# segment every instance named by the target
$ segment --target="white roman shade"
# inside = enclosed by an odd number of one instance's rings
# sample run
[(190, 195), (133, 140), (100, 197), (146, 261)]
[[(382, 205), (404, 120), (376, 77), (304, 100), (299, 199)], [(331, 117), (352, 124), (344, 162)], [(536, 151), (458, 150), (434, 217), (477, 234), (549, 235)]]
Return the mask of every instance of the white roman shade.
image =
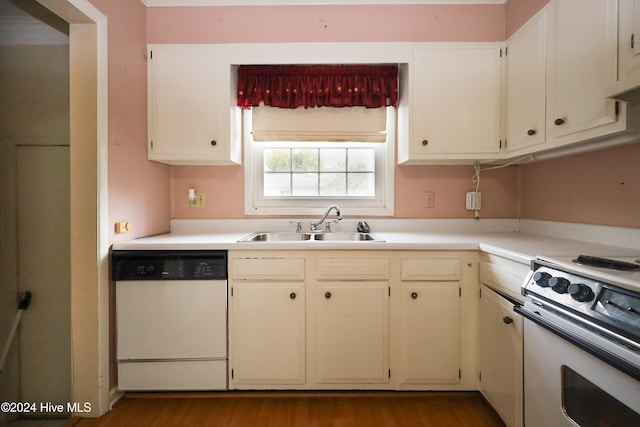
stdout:
[(255, 141), (284, 141), (371, 142), (385, 142), (387, 138), (386, 123), (387, 113), (385, 108), (347, 107), (336, 108), (332, 107), (301, 108), (289, 109), (260, 105), (252, 108), (252, 136)]

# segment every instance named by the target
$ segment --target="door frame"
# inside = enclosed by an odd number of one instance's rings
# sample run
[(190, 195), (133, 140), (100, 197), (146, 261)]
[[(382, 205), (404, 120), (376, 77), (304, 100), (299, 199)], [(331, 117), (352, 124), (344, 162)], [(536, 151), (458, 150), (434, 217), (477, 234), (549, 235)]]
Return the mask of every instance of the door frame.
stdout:
[(70, 150), (71, 292), (72, 390), (72, 399), (81, 411), (89, 405), (92, 411), (74, 414), (86, 416), (97, 417), (107, 412), (111, 406), (109, 383), (109, 286), (108, 262), (109, 242), (108, 209), (108, 56), (107, 17), (87, 0), (36, 0), (42, 5), (69, 23), (70, 69)]

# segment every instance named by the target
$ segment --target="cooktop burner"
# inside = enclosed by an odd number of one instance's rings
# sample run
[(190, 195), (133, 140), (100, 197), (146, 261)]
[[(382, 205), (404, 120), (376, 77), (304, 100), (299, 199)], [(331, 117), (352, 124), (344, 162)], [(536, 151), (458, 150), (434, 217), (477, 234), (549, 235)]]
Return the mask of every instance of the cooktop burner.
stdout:
[(640, 260), (636, 260), (635, 263), (599, 257), (586, 255), (579, 255), (573, 262), (581, 265), (612, 269), (617, 270), (627, 271), (632, 270), (640, 270), (640, 264), (637, 264)]

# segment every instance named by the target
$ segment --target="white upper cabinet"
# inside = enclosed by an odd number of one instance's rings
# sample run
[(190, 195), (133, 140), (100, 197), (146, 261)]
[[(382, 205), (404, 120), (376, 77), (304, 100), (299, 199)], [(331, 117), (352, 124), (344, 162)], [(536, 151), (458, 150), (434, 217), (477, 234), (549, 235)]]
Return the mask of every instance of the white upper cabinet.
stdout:
[(215, 164), (240, 164), (241, 160), (239, 122), (239, 110), (236, 106), (230, 65), (226, 59), (226, 48), (222, 45), (150, 45), (148, 55), (148, 159), (160, 162), (174, 164), (210, 165)]
[(607, 95), (613, 98), (631, 102), (640, 102), (640, 0), (619, 0), (618, 27), (618, 77), (617, 82), (607, 89)]
[(400, 164), (448, 162), (469, 163), (479, 159), (495, 158), (500, 152), (500, 89), (501, 83), (500, 44), (490, 43), (429, 43), (416, 45), (408, 73), (401, 73), (401, 97), (405, 97), (399, 108), (398, 151), (398, 160)]
[(605, 88), (616, 81), (617, 0), (553, 0), (548, 6), (547, 121), (547, 137), (553, 145), (565, 145), (611, 134), (625, 129), (625, 121), (623, 115), (617, 115), (615, 102), (604, 97)]
[(544, 143), (546, 139), (545, 97), (546, 85), (546, 9), (543, 9), (512, 36), (506, 43), (505, 69), (506, 150), (511, 151)]
[(640, 75), (640, 0), (619, 0), (619, 24), (618, 53), (618, 80), (620, 81), (635, 76)]
[[(635, 107), (606, 97), (607, 91), (616, 81), (618, 71), (617, 44), (618, 18), (618, 0), (553, 0), (511, 37), (507, 41), (505, 90), (506, 142), (505, 158), (526, 154), (534, 154), (547, 151), (562, 153), (568, 145), (575, 151), (591, 149), (632, 141), (636, 136), (629, 132), (637, 127)], [(583, 142), (596, 142), (587, 145)]]

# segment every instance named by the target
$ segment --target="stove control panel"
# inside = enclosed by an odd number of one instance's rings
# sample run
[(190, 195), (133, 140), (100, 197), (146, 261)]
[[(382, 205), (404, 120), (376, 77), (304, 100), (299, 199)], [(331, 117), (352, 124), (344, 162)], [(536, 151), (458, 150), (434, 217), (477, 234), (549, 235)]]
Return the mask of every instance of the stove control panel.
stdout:
[(534, 269), (523, 285), (523, 295), (531, 297), (535, 301), (547, 307), (583, 320), (594, 323), (606, 328), (615, 330), (628, 338), (640, 339), (640, 294), (609, 284), (594, 279), (551, 267), (534, 263)]

